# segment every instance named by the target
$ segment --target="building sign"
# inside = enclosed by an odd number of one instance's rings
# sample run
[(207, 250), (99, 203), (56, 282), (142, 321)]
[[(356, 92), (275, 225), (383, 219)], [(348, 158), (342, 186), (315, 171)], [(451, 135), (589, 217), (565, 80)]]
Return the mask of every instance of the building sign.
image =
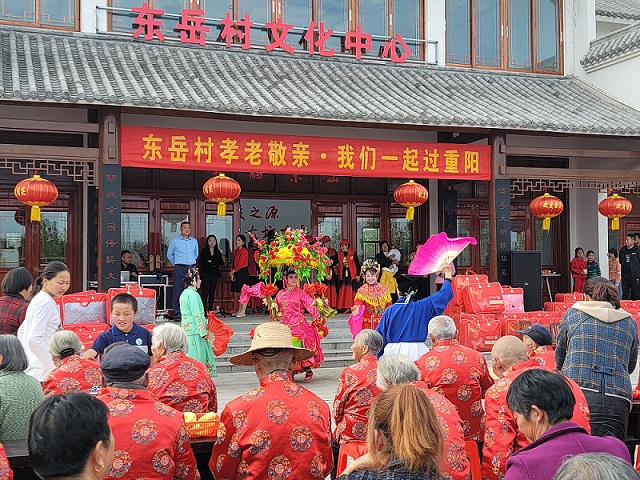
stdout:
[(511, 285), (511, 224), (510, 183), (510, 179), (495, 179), (495, 194), (496, 214), (497, 218), (496, 225), (496, 244), (498, 263), (498, 281), (503, 285)]
[(250, 199), (240, 198), (241, 234), (251, 233), (259, 239), (265, 239), (269, 230), (275, 230), (282, 233), (286, 228), (301, 229), (311, 232), (311, 205), (310, 201), (295, 200), (263, 199)]
[(103, 164), (101, 168), (102, 186), (100, 190), (100, 246), (98, 250), (99, 254), (99, 287), (101, 291), (120, 287), (120, 277), (121, 263), (120, 259), (121, 245), (121, 166), (114, 164)]
[[(204, 45), (211, 29), (207, 26), (204, 11), (196, 9), (182, 9), (180, 20), (174, 28), (180, 35), (180, 41), (184, 43)], [(137, 14), (134, 23), (135, 30), (133, 34), (134, 39), (141, 37), (145, 40), (157, 39), (164, 42), (163, 23), (160, 19), (166, 12), (161, 9), (152, 9), (147, 2), (140, 7), (133, 7), (132, 12)], [(228, 11), (225, 18), (221, 20), (221, 31), (213, 36), (230, 48), (233, 42), (245, 49), (251, 48), (251, 28), (254, 24), (248, 14), (241, 19), (233, 20)], [(335, 53), (333, 48), (328, 48), (324, 45), (333, 34), (333, 30), (325, 27), (323, 21), (318, 24), (312, 20), (304, 31), (303, 42), (310, 55), (318, 54), (322, 56), (332, 57)], [(288, 32), (294, 29), (294, 25), (284, 23), (280, 17), (276, 22), (265, 22), (271, 44), (264, 47), (268, 51), (280, 49), (289, 53), (294, 53), (294, 47), (286, 43)], [(356, 59), (361, 59), (368, 51), (372, 51), (372, 35), (364, 32), (359, 25), (355, 31), (344, 33), (344, 46), (346, 50), (354, 50)], [(381, 57), (388, 58), (397, 63), (403, 63), (411, 54), (409, 47), (400, 34), (396, 34), (386, 41), (382, 50)]]
[(171, 129), (150, 127), (121, 126), (121, 165), (130, 167), (237, 172), (253, 172), (267, 174), (382, 177), (389, 178), (426, 178), (480, 180), (490, 180), (490, 146), (448, 144), (281, 135)]

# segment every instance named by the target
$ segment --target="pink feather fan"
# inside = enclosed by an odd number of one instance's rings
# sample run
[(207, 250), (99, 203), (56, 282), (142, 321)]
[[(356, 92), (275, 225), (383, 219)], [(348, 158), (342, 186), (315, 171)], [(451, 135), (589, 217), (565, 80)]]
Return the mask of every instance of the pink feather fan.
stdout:
[(477, 241), (471, 237), (448, 238), (445, 232), (431, 236), (426, 243), (418, 247), (415, 257), (408, 269), (408, 273), (412, 275), (426, 275), (431, 273), (438, 272), (445, 266), (449, 264), (469, 245), (476, 245)]

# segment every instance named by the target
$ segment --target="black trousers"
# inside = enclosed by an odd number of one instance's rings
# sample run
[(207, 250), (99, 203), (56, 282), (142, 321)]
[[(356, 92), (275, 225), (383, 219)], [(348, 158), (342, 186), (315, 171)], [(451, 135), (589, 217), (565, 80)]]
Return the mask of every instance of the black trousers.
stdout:
[(623, 275), (622, 277), (623, 299), (630, 300), (640, 300), (640, 286), (638, 282), (638, 279), (634, 278), (630, 275)]
[(629, 414), (631, 406), (630, 402), (623, 398), (604, 395), (604, 393), (594, 392), (582, 389), (590, 409), (590, 423), (592, 431), (591, 435), (600, 437), (609, 436), (614, 436), (624, 442), (626, 441)]
[(202, 281), (201, 288), (201, 296), (203, 304), (205, 311), (209, 311), (213, 310), (214, 306), (214, 299), (216, 287), (220, 276), (216, 273), (209, 273), (201, 276)]

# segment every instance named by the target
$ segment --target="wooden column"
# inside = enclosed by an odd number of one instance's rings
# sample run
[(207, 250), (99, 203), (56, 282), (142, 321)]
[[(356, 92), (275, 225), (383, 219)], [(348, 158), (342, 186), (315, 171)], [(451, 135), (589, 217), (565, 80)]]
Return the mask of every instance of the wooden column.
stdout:
[[(499, 262), (505, 248), (500, 248), (498, 237), (500, 226), (498, 221), (500, 216), (505, 214), (499, 214), (498, 208), (503, 200), (504, 196), (498, 197), (500, 189), (504, 187), (504, 182), (498, 181), (506, 178), (506, 134), (502, 131), (492, 131), (489, 139), (489, 143), (491, 147), (491, 179), (489, 183), (489, 231), (490, 253), (490, 268), (489, 273), (490, 281), (495, 282), (499, 280)], [(510, 218), (510, 204), (507, 208), (500, 211), (506, 211), (507, 218)]]
[(100, 168), (98, 206), (98, 284), (101, 291), (120, 286), (120, 272), (122, 183), (119, 148), (119, 138), (121, 117), (119, 108), (103, 107), (100, 109), (99, 130), (99, 142)]

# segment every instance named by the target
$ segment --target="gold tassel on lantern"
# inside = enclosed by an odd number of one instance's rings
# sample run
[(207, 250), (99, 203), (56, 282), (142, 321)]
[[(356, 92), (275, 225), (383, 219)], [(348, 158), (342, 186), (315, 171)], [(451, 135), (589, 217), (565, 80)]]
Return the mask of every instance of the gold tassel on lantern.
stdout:
[(615, 231), (618, 230), (619, 230), (619, 219), (620, 218), (616, 217), (612, 219), (611, 224), (611, 229)]
[(548, 231), (550, 230), (551, 222), (551, 218), (547, 217), (546, 216), (543, 220), (542, 225), (542, 230), (544, 231)]
[(30, 220), (33, 222), (40, 222), (41, 220), (41, 211), (39, 206), (33, 206), (31, 207)]
[(217, 216), (225, 216), (226, 214), (226, 203), (222, 202), (220, 202), (219, 204), (218, 202), (217, 212)]
[(406, 220), (412, 220), (414, 219), (414, 215), (415, 209), (414, 207), (409, 207), (408, 206), (407, 211), (405, 216)]

